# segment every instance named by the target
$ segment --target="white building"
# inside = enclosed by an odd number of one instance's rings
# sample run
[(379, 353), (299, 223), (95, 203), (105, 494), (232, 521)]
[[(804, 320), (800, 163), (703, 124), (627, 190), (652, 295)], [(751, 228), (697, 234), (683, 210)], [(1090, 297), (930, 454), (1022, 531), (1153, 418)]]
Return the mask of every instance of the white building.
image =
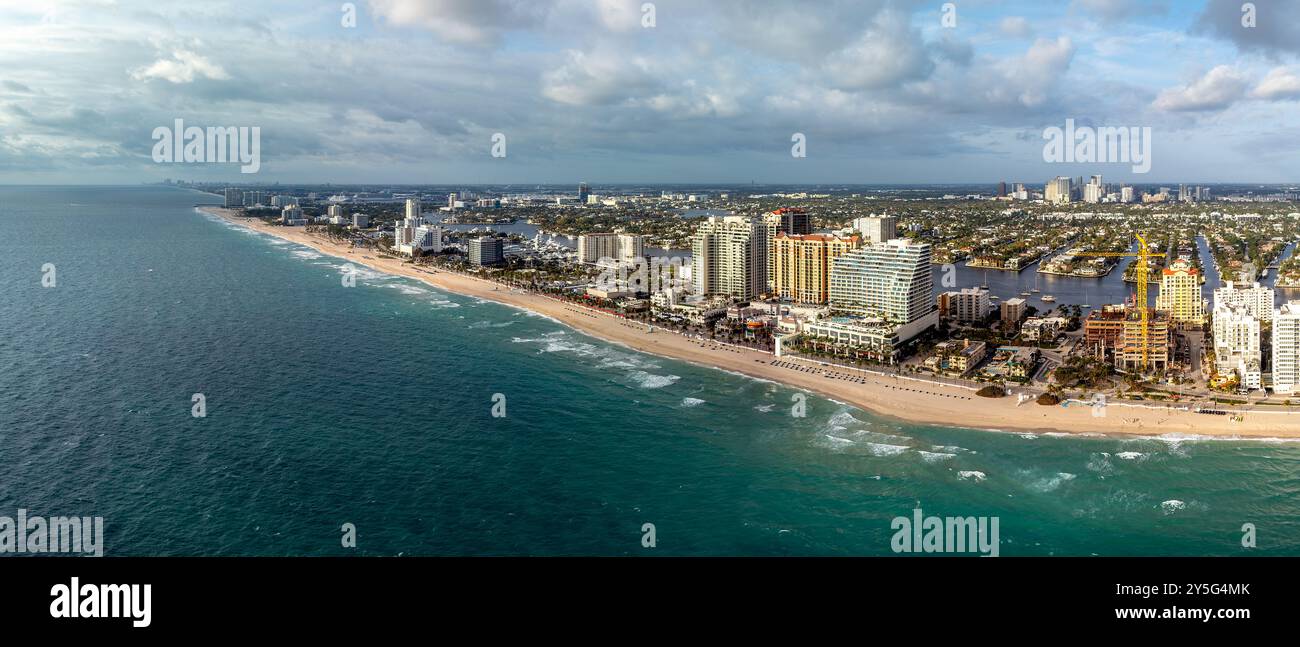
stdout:
[(281, 220), (282, 224), (291, 226), (306, 225), (308, 221), (301, 208), (295, 205), (289, 205), (282, 208)]
[(1089, 203), (1097, 203), (1101, 202), (1104, 196), (1104, 186), (1101, 175), (1095, 175), (1090, 178), (1089, 183), (1084, 186), (1083, 195), (1084, 202)]
[(898, 324), (907, 324), (927, 316), (936, 310), (931, 269), (931, 244), (894, 238), (886, 242), (873, 244), (837, 257), (833, 262), (830, 279), (830, 304), (833, 309), (880, 317)]
[(864, 243), (869, 244), (886, 242), (897, 238), (897, 220), (896, 216), (883, 215), (879, 216), (873, 215), (854, 219), (851, 226), (863, 235)]
[(1289, 301), (1274, 312), (1272, 335), (1272, 375), (1274, 392), (1280, 394), (1294, 394), (1300, 391), (1300, 301)]
[(355, 228), (361, 229), (368, 228), (370, 224), (369, 217), (367, 214), (359, 213), (354, 213), (352, 216), (352, 223)]
[(1213, 314), (1213, 333), (1216, 370), (1222, 377), (1236, 372), (1239, 378), (1241, 387), (1253, 390), (1260, 388), (1262, 359), (1260, 340), (1260, 320), (1251, 314), (1244, 306), (1217, 304)]
[(596, 264), (603, 258), (614, 259), (618, 261), (629, 261), (644, 256), (644, 236), (629, 234), (603, 233), (581, 234), (578, 239), (578, 259), (580, 263), (591, 264)]
[(739, 299), (753, 299), (763, 294), (767, 286), (768, 246), (768, 226), (761, 221), (738, 216), (714, 217), (702, 221), (692, 239), (692, 276), (695, 294), (703, 296), (725, 295)]
[(948, 318), (961, 322), (976, 322), (983, 321), (992, 311), (989, 289), (973, 287), (945, 293), (942, 298), (946, 301)]
[(1273, 289), (1254, 282), (1248, 287), (1242, 287), (1232, 281), (1227, 281), (1224, 286), (1214, 290), (1214, 306), (1216, 310), (1221, 306), (1244, 306), (1251, 315), (1262, 321), (1271, 321), (1274, 308), (1274, 293)]

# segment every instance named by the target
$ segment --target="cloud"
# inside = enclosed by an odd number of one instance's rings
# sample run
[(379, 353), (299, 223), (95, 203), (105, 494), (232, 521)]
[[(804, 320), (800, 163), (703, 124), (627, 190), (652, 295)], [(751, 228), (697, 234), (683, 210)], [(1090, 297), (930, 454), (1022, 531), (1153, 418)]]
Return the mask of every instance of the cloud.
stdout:
[(1027, 38), (1032, 34), (1032, 30), (1027, 19), (1021, 16), (1006, 16), (999, 23), (999, 30), (1003, 35), (1014, 38)]
[(1156, 109), (1175, 112), (1189, 112), (1222, 110), (1242, 98), (1250, 82), (1244, 74), (1231, 66), (1221, 65), (1212, 69), (1204, 76), (1181, 88), (1173, 88), (1162, 91), (1153, 104)]
[(496, 43), (506, 31), (522, 29), (538, 25), (555, 5), (551, 0), (369, 0), (369, 6), (374, 16), (395, 26), (425, 29), (449, 43), (482, 45)]
[(207, 58), (188, 50), (175, 50), (171, 59), (160, 59), (148, 66), (131, 71), (132, 78), (139, 80), (160, 79), (175, 84), (192, 83), (197, 76), (217, 80), (226, 80), (231, 78), (221, 66), (212, 62)]
[(842, 89), (853, 90), (867, 90), (896, 85), (905, 81), (921, 79), (929, 75), (934, 68), (934, 64), (925, 51), (919, 30), (912, 26), (907, 16), (898, 11), (888, 10), (879, 13), (872, 22), (853, 43), (829, 57), (823, 68), (830, 83)]
[(1136, 17), (1146, 15), (1160, 15), (1166, 13), (1168, 9), (1164, 2), (1149, 0), (1073, 0), (1069, 6), (1071, 13), (1091, 17), (1096, 17), (1099, 21), (1107, 24), (1124, 22)]
[(1232, 42), (1239, 50), (1260, 53), (1276, 58), (1286, 55), (1300, 53), (1300, 11), (1293, 0), (1254, 0), (1255, 9), (1255, 27), (1243, 26), (1243, 3), (1238, 0), (1209, 0), (1192, 26), (1192, 31)]
[(1250, 94), (1254, 98), (1271, 101), (1277, 100), (1300, 99), (1300, 71), (1293, 67), (1278, 67), (1271, 70), (1268, 74), (1254, 89)]

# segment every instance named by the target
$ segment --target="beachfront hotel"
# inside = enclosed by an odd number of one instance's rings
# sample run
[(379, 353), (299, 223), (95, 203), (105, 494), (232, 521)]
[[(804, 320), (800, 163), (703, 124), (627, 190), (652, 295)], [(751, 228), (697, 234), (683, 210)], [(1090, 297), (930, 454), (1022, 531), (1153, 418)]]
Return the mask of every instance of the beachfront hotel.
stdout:
[(1262, 358), (1260, 334), (1260, 320), (1251, 314), (1244, 305), (1234, 305), (1216, 302), (1212, 323), (1216, 371), (1222, 378), (1236, 373), (1239, 387), (1254, 390), (1260, 388)]
[[(1156, 310), (1168, 311), (1172, 324), (1195, 328), (1203, 326), (1205, 322), (1205, 306), (1201, 295), (1200, 272), (1186, 258), (1178, 258), (1162, 271), (1160, 287), (1156, 302)], [(1138, 280), (1146, 280), (1146, 277), (1138, 277)]]
[(1284, 304), (1274, 312), (1272, 332), (1272, 380), (1274, 392), (1280, 394), (1295, 394), (1300, 392), (1300, 301), (1291, 300)]
[(504, 261), (503, 240), (494, 236), (483, 236), (471, 239), (467, 242), (468, 250), (468, 261), (475, 266), (491, 266), (500, 264)]
[(592, 233), (578, 236), (578, 262), (585, 264), (596, 264), (603, 258), (613, 259), (619, 261), (629, 261), (644, 256), (645, 237), (641, 235), (610, 233)]
[(766, 223), (741, 216), (712, 217), (701, 222), (692, 238), (692, 276), (694, 291), (699, 296), (724, 295), (743, 300), (757, 298), (766, 292), (769, 231)]
[(844, 237), (826, 234), (791, 235), (780, 232), (772, 241), (771, 258), (771, 291), (782, 299), (801, 304), (824, 304), (828, 302), (830, 268), (833, 260), (861, 246), (861, 239), (855, 235)]
[(895, 239), (858, 249), (838, 257), (832, 262), (829, 300), (832, 308), (841, 311), (879, 317), (898, 324), (909, 324), (935, 312), (935, 303), (931, 270), (931, 244), (905, 239)]

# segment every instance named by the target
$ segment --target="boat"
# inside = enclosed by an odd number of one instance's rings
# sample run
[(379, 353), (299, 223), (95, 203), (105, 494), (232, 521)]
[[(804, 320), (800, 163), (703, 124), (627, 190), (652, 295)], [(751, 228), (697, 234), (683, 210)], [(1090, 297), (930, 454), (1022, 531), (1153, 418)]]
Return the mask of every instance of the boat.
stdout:
[(1051, 295), (1044, 295), (1039, 299), (1044, 302), (1049, 303), (1055, 302), (1055, 297)]
[(1031, 296), (1031, 293), (1026, 291), (1027, 292), (1022, 292), (1021, 291), (1020, 296), (1025, 297)]
[(1033, 289), (1032, 288), (1032, 293), (1036, 294), (1040, 292), (1038, 285), (1039, 276), (1037, 272), (1035, 274), (1035, 285)]

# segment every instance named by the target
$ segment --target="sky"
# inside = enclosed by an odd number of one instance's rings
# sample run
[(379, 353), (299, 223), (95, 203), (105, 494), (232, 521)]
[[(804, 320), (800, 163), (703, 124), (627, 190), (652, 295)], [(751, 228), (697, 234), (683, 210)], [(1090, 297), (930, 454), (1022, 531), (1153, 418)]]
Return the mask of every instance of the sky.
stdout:
[[(898, 0), (365, 0), (354, 3), (279, 1), (0, 0), (0, 184), (119, 184), (172, 179), (227, 182), (463, 184), (544, 183), (799, 183), (818, 184), (1043, 182), (1056, 175), (1103, 175), (1108, 181), (1300, 183), (1300, 0), (1068, 0), (923, 2)], [(1071, 119), (1081, 126), (1150, 127), (1151, 169), (1142, 175), (1123, 163), (1045, 163), (1043, 131)], [(256, 173), (241, 173), (240, 165), (155, 162), (155, 130), (178, 119), (190, 126), (259, 127), (260, 164)], [(795, 133), (802, 134), (804, 156), (792, 155)]]

